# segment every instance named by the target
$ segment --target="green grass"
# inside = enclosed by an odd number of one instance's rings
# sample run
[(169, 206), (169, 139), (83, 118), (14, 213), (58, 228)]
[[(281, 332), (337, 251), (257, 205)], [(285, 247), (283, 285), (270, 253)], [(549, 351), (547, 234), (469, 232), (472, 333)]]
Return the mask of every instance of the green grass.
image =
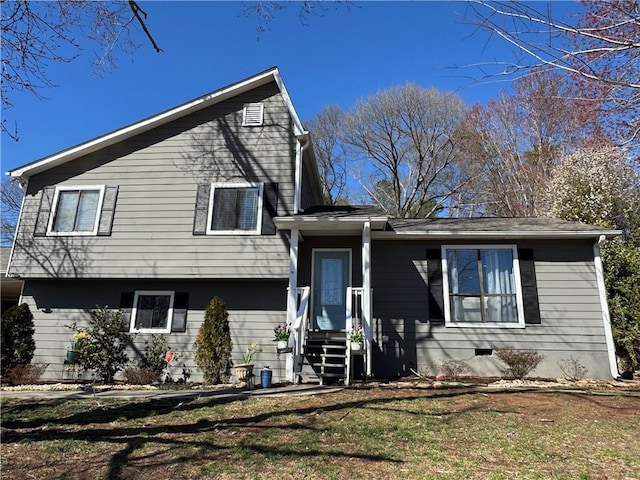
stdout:
[(234, 479), (238, 478), (383, 479), (512, 479), (638, 478), (640, 467), (640, 437), (637, 433), (640, 408), (640, 397), (631, 394), (616, 396), (552, 393), (487, 393), (464, 390), (438, 390), (372, 388), (351, 390), (319, 396), (247, 399), (230, 402), (205, 397), (191, 402), (151, 401), (130, 402), (81, 400), (56, 403), (3, 402), (3, 479), (40, 478)]

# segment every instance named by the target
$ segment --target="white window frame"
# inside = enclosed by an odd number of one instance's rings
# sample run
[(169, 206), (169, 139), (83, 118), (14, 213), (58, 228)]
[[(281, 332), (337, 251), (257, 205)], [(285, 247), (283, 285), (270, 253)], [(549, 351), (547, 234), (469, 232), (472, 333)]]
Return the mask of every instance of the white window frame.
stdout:
[[(264, 123), (264, 103), (250, 103), (244, 105), (243, 110), (243, 115), (242, 126), (262, 126)], [(250, 117), (247, 112), (252, 109), (259, 109), (259, 121), (250, 121), (248, 117)]]
[[(135, 291), (133, 305), (131, 313), (130, 328), (130, 333), (171, 333), (173, 317), (174, 307), (175, 291), (147, 290), (141, 290), (139, 291)], [(144, 328), (136, 329), (137, 308), (138, 302), (140, 296), (169, 296), (170, 298), (169, 307), (167, 315), (167, 324), (165, 328)]]
[[(512, 244), (464, 244), (462, 245), (442, 245), (441, 252), (445, 322), (445, 327), (470, 328), (497, 328), (502, 329), (525, 328), (523, 295), (519, 265), (517, 246)], [(458, 249), (483, 250), (500, 249), (512, 251), (512, 269), (514, 277), (516, 294), (517, 316), (518, 321), (509, 323), (503, 322), (454, 322), (451, 317), (447, 254), (447, 250), (456, 250)]]
[[(93, 236), (97, 235), (105, 194), (105, 185), (84, 185), (80, 186), (56, 186), (47, 228), (47, 236)], [(83, 191), (88, 190), (97, 190), (99, 194), (98, 202), (95, 215), (93, 229), (90, 231), (72, 231), (64, 232), (54, 231), (53, 229), (59, 203), (60, 192), (69, 191), (74, 191), (77, 190)]]
[[(264, 183), (258, 182), (238, 182), (236, 183), (215, 183), (211, 184), (210, 195), (207, 216), (207, 235), (255, 235), (261, 233), (263, 206)], [(256, 221), (255, 229), (249, 230), (238, 229), (226, 230), (216, 230), (212, 229), (212, 220), (214, 204), (215, 192), (216, 188), (255, 188), (259, 188)]]

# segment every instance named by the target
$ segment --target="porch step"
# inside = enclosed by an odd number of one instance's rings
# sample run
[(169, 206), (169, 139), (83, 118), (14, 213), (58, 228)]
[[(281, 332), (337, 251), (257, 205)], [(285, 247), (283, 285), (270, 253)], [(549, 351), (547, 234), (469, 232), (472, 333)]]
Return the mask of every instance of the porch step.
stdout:
[(322, 385), (328, 379), (338, 380), (346, 378), (346, 363), (347, 347), (345, 335), (341, 332), (308, 332), (305, 344), (301, 366), (301, 373), (308, 377), (318, 379)]

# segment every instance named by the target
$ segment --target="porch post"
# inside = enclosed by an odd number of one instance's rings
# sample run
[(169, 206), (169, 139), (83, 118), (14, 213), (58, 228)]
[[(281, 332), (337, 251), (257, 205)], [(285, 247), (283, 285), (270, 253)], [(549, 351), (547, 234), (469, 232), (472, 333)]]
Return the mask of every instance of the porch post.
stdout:
[[(290, 266), (288, 290), (287, 301), (287, 324), (290, 329), (296, 319), (297, 311), (297, 282), (298, 253), (299, 233), (298, 229), (292, 229), (290, 235)], [(286, 354), (285, 376), (288, 381), (295, 382), (294, 369), (294, 363), (299, 360), (294, 358), (294, 353), (297, 349), (295, 343), (297, 340), (293, 334), (292, 336), (294, 344), (292, 353)], [(289, 344), (291, 347), (291, 338)]]
[(365, 337), (365, 364), (366, 376), (370, 377), (372, 372), (371, 365), (372, 357), (371, 352), (372, 344), (372, 309), (371, 280), (371, 223), (368, 221), (363, 224), (362, 243), (362, 266), (363, 290), (362, 306), (363, 326)]

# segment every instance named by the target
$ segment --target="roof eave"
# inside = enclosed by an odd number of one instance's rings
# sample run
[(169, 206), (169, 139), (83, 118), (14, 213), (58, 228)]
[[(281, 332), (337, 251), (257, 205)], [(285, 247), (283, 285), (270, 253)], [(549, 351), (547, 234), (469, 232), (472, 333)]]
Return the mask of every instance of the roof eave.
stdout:
[(486, 231), (442, 231), (416, 232), (408, 232), (386, 231), (371, 232), (372, 238), (383, 240), (408, 240), (406, 239), (414, 240), (427, 239), (434, 240), (467, 239), (477, 240), (504, 239), (557, 239), (580, 238), (600, 238), (602, 235), (608, 238), (621, 235), (622, 230), (600, 230), (578, 231), (562, 231), (558, 230), (552, 231)]
[(311, 228), (316, 229), (322, 228), (341, 229), (349, 229), (355, 226), (362, 227), (366, 222), (370, 222), (372, 229), (379, 229), (384, 228), (388, 220), (388, 217), (366, 216), (354, 216), (349, 218), (337, 217), (326, 218), (308, 217), (280, 217), (273, 219), (279, 229), (290, 229), (294, 228), (303, 230)]

